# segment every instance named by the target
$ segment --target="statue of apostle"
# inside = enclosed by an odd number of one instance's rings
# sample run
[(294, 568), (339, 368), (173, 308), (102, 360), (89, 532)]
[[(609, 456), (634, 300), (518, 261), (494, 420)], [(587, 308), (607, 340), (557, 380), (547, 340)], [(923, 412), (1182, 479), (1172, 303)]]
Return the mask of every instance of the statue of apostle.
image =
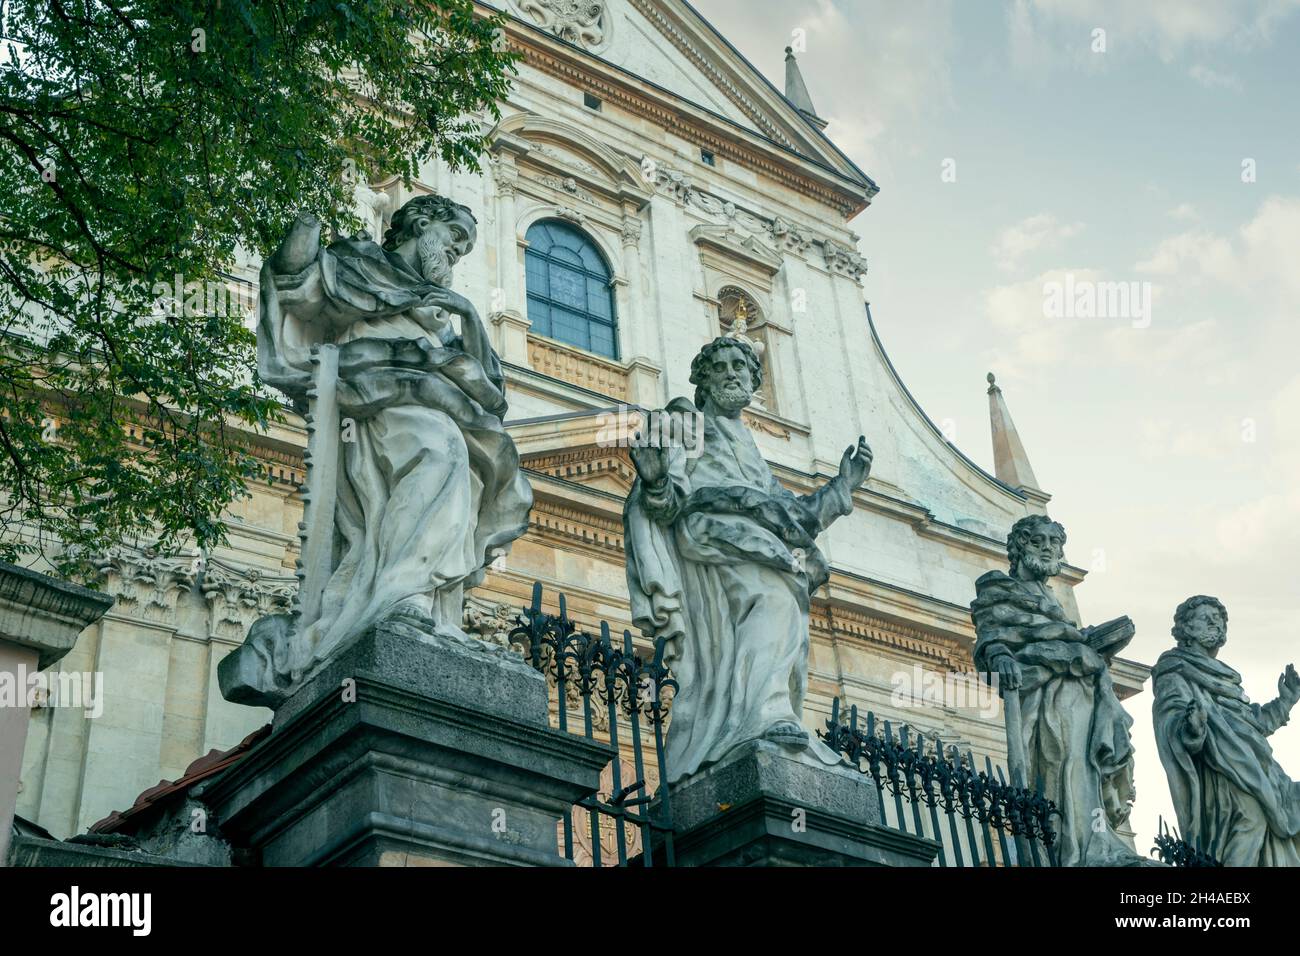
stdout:
[(1154, 669), (1154, 731), (1184, 840), (1227, 866), (1300, 866), (1300, 783), (1291, 780), (1275, 759), (1266, 738), (1288, 722), (1290, 712), (1300, 698), (1300, 675), (1290, 663), (1278, 680), (1278, 697), (1265, 705), (1251, 703), (1243, 691), (1241, 674), (1216, 658), (1226, 641), (1227, 610), (1215, 597), (1200, 595), (1187, 598), (1175, 611), (1172, 633), (1178, 645), (1162, 654)]
[(760, 738), (778, 742), (815, 765), (837, 765), (841, 758), (803, 729), (801, 721), (807, 682), (810, 594), (830, 576), (814, 537), (834, 520), (852, 511), (851, 494), (868, 476), (872, 454), (863, 438), (844, 452), (838, 475), (810, 495), (795, 496), (777, 481), (741, 417), (761, 383), (761, 365), (745, 341), (721, 336), (703, 347), (692, 363), (689, 382), (697, 387), (693, 403), (680, 397), (652, 416), (673, 417), (702, 425), (696, 446), (649, 441), (630, 449), (638, 475), (625, 506), (627, 576), (634, 622), (651, 638), (667, 636), (665, 659), (679, 684), (668, 734), (666, 760), (669, 782), (676, 782), (715, 762), (742, 743)]
[[(319, 221), (301, 214), (261, 271), (257, 341), (259, 376), (290, 398), (301, 412), (329, 389), (338, 409), (314, 429), (343, 429), (328, 455), (314, 453), (308, 481), (308, 508), (325, 508), (333, 518), (307, 535), (321, 534), (314, 559), (306, 559), (296, 615), (267, 616), (254, 624), (244, 645), (222, 665), (222, 692), (231, 700), (276, 706), (320, 663), (382, 619), (453, 640), (469, 640), (460, 629), (463, 590), (481, 581), (487, 565), (525, 531), (532, 498), (513, 443), (501, 424), (507, 407), (501, 366), (475, 307), (450, 288), (453, 266), (475, 245), (476, 221), (468, 208), (436, 194), (413, 197), (395, 213), (381, 246), (363, 237), (341, 239), (321, 248)], [(314, 372), (313, 349), (329, 344), (337, 348), (337, 376)]]
[(1047, 583), (1064, 565), (1065, 528), (1044, 515), (1030, 515), (1016, 522), (1008, 537), (1009, 572), (992, 571), (978, 578), (971, 614), (978, 635), (973, 658), (978, 670), (995, 676), (1003, 695), (1018, 694), (1020, 728), (1008, 726), (1008, 735), (1019, 731), (1027, 766), (1022, 769), (1028, 786), (1041, 780), (1045, 795), (1062, 813), (1056, 823), (1058, 864), (1065, 866), (1139, 865), (1147, 862), (1115, 831), (1128, 819), (1134, 794), (1131, 719), (1118, 700), (1109, 671), (1110, 659), (1134, 637), (1134, 625), (1126, 616), (1096, 627), (1080, 628), (1063, 609)]

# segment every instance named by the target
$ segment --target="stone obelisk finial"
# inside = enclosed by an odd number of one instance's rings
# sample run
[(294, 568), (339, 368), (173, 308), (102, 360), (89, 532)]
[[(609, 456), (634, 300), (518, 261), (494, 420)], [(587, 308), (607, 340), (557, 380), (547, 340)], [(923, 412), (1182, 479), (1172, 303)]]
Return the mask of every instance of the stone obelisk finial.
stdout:
[(989, 404), (995, 475), (999, 480), (1034, 499), (1040, 499), (1043, 505), (1050, 498), (1040, 488), (1029, 461), (1028, 456), (1011, 416), (1001, 389), (996, 383), (995, 375), (990, 371), (987, 375)]

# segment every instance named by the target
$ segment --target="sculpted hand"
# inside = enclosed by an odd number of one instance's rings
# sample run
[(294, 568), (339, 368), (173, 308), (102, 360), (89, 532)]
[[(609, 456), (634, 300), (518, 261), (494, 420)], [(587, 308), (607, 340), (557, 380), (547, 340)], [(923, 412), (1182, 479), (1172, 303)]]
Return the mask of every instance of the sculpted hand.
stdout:
[(1278, 682), (1279, 696), (1287, 703), (1288, 707), (1293, 707), (1300, 699), (1300, 677), (1293, 664), (1288, 664), (1286, 669), (1279, 678)]
[(1000, 687), (1010, 690), (1018, 689), (1022, 685), (1023, 672), (1020, 666), (1013, 656), (1008, 654), (1000, 658), (997, 663), (997, 673)]
[(839, 470), (840, 476), (850, 491), (859, 488), (869, 475), (872, 462), (873, 454), (864, 437), (860, 435), (856, 445), (848, 447), (842, 455)]
[(629, 454), (642, 481), (649, 485), (661, 483), (668, 473), (668, 449), (642, 443), (642, 435), (638, 432), (634, 437), (634, 441), (629, 448)]
[(1185, 720), (1186, 736), (1192, 740), (1197, 740), (1205, 735), (1207, 727), (1207, 718), (1205, 712), (1198, 701), (1192, 700), (1188, 703), (1185, 713)]
[(450, 313), (467, 317), (477, 315), (476, 309), (468, 299), (450, 289), (442, 287), (433, 287), (422, 299), (421, 305), (441, 308)]
[(1033, 633), (1035, 639), (1043, 641), (1052, 640), (1086, 642), (1085, 634), (1068, 622), (1056, 621), (1050, 621), (1035, 627)]

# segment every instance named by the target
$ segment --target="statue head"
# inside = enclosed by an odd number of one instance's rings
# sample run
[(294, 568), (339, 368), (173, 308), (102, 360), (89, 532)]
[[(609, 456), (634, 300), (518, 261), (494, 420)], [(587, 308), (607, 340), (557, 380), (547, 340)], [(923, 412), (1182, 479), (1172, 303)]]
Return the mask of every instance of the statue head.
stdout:
[(1018, 520), (1013, 526), (1007, 540), (1007, 550), (1012, 576), (1042, 581), (1058, 574), (1064, 562), (1063, 549), (1066, 538), (1064, 526), (1044, 515), (1034, 514)]
[(721, 336), (704, 346), (692, 361), (689, 382), (696, 387), (694, 402), (698, 408), (705, 411), (706, 403), (711, 402), (715, 412), (734, 417), (749, 404), (754, 394), (762, 384), (761, 363), (748, 343), (737, 339)]
[(450, 285), (454, 265), (473, 248), (476, 238), (476, 220), (469, 208), (439, 195), (423, 195), (414, 197), (397, 210), (384, 237), (383, 248), (399, 255), (427, 281), (446, 287)]
[(1180, 647), (1202, 651), (1213, 658), (1226, 641), (1227, 612), (1224, 604), (1215, 597), (1197, 594), (1182, 602), (1175, 611), (1171, 633)]

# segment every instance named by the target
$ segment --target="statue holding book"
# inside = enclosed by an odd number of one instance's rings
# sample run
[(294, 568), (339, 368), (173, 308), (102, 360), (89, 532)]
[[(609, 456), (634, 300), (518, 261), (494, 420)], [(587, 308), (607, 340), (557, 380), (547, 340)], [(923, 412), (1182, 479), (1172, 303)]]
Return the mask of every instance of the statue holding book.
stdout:
[(1056, 821), (1058, 863), (1065, 866), (1139, 865), (1146, 862), (1117, 831), (1127, 821), (1134, 796), (1131, 718), (1121, 707), (1109, 671), (1113, 656), (1133, 639), (1135, 626), (1125, 616), (1094, 627), (1080, 627), (1061, 606), (1048, 584), (1064, 564), (1065, 530), (1045, 515), (1031, 515), (1016, 522), (1008, 538), (1009, 572), (992, 571), (979, 578), (971, 608), (977, 635), (974, 662), (1002, 691), (1008, 717), (1008, 744), (1011, 768), (1055, 803), (1062, 814)]
[(254, 623), (244, 644), (220, 663), (222, 694), (234, 702), (277, 707), (328, 660), (374, 625), (403, 630), (415, 639), (472, 643), (462, 630), (463, 592), (483, 579), (486, 567), (526, 530), (532, 496), (513, 442), (501, 424), (507, 408), (503, 370), (475, 306), (450, 288), (454, 264), (472, 251), (478, 233), (471, 210), (442, 196), (419, 195), (396, 210), (381, 246), (364, 234), (322, 245), (320, 221), (301, 214), (261, 270), (257, 347), (260, 379), (285, 394), (306, 418), (309, 432), (299, 588), (292, 614), (267, 616)]

